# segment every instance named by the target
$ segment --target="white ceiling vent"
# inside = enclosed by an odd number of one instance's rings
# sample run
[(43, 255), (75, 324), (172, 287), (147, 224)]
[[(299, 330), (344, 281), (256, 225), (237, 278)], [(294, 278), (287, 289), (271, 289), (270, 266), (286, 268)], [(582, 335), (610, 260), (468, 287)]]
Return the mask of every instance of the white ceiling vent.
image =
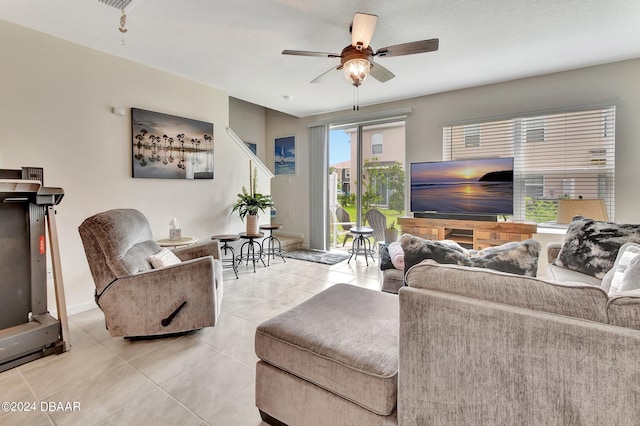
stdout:
[(128, 7), (133, 3), (137, 1), (135, 0), (97, 0), (102, 3), (120, 10), (123, 10)]

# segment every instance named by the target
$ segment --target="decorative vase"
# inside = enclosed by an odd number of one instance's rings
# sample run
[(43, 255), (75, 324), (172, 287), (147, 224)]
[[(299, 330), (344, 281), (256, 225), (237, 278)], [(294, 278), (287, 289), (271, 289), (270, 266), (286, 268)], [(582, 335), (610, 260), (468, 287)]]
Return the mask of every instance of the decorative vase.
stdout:
[(246, 231), (247, 235), (258, 235), (259, 233), (258, 215), (256, 214), (257, 215), (248, 214), (246, 217)]

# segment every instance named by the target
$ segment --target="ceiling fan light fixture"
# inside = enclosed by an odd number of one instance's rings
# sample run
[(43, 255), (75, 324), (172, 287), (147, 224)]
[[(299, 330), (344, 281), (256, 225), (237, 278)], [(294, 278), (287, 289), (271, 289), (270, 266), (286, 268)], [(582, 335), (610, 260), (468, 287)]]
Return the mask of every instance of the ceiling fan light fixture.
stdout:
[(362, 84), (366, 78), (369, 74), (371, 67), (371, 63), (366, 59), (352, 59), (344, 63), (343, 67), (345, 78), (356, 87)]

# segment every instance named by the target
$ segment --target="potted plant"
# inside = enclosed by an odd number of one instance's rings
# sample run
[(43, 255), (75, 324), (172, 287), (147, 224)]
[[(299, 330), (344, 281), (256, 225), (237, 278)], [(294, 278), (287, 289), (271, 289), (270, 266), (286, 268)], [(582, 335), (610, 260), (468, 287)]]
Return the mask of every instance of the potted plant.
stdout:
[(242, 193), (237, 194), (238, 198), (233, 207), (232, 213), (237, 211), (243, 223), (246, 216), (247, 219), (246, 226), (247, 235), (255, 235), (259, 234), (258, 215), (259, 210), (264, 212), (266, 208), (274, 208), (274, 204), (271, 195), (265, 195), (257, 192), (257, 171), (254, 171), (254, 175), (252, 179), (250, 171), (250, 177), (251, 185), (249, 193), (245, 186), (242, 187)]
[(398, 232), (398, 231), (395, 226), (395, 221), (392, 221), (390, 225), (387, 229), (384, 230), (384, 234), (385, 244), (389, 244), (397, 240)]

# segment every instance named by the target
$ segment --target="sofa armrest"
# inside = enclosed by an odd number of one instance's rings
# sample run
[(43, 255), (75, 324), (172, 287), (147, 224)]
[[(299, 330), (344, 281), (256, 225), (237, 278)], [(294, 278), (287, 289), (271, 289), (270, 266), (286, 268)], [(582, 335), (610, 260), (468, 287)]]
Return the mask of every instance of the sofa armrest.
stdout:
[[(98, 302), (104, 313), (107, 327), (112, 336), (134, 336), (167, 334), (178, 331), (191, 330), (215, 325), (219, 307), (218, 298), (221, 297), (222, 282), (217, 282), (215, 263), (220, 261), (209, 256), (187, 261), (164, 268), (151, 270), (118, 279), (107, 288), (99, 297)], [(167, 318), (178, 309), (183, 302), (187, 302), (168, 325), (162, 326), (162, 320)]]
[(430, 290), (403, 287), (399, 292), (400, 310), (398, 420), (401, 425), (455, 424), (622, 424), (640, 415), (640, 405), (636, 402), (640, 396), (636, 378), (640, 371), (636, 356), (640, 348), (640, 331), (618, 327)]
[(561, 243), (553, 242), (547, 244), (547, 257), (548, 263), (552, 263), (557, 257), (561, 248)]
[(220, 245), (218, 240), (213, 240), (184, 247), (179, 247), (172, 250), (180, 260), (185, 261), (185, 260), (194, 259), (202, 257), (211, 256), (215, 259), (220, 259)]

